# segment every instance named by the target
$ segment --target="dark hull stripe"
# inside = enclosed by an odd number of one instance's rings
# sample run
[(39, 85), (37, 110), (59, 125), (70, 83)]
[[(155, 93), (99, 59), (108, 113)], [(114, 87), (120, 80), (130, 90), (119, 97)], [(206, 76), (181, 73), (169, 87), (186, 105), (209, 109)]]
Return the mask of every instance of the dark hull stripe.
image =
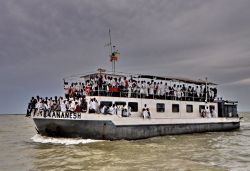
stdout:
[(112, 121), (106, 121), (84, 120), (77, 120), (47, 119), (33, 118), (38, 130), (41, 135), (60, 137), (70, 137), (75, 138), (80, 137), (86, 139), (95, 139), (118, 140), (122, 139), (131, 140), (142, 139), (151, 137), (169, 135), (181, 134), (198, 133), (203, 132), (226, 131), (234, 130), (240, 128), (240, 122), (232, 122), (210, 123), (176, 124), (171, 124), (137, 125), (120, 125), (118, 126), (114, 125)]

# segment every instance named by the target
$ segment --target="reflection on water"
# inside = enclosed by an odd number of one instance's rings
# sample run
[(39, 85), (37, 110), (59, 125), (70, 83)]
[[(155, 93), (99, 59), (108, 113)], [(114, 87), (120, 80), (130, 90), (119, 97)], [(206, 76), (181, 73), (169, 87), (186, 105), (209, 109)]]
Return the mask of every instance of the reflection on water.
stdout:
[(1, 170), (94, 170), (178, 170), (183, 171), (190, 170), (209, 170), (213, 171), (222, 170), (250, 170), (250, 123), (247, 117), (240, 130), (231, 132), (224, 132), (170, 136), (166, 136), (134, 141), (102, 141), (75, 139), (53, 138), (43, 137), (39, 135), (35, 135), (34, 126), (31, 120), (27, 119), (22, 116), (2, 116), (0, 119), (0, 131), (1, 153), (0, 158)]

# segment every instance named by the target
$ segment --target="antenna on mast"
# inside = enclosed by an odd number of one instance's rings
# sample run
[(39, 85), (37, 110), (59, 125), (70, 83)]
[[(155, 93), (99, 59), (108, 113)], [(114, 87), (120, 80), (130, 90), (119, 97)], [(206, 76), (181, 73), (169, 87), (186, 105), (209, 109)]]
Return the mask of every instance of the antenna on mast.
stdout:
[(110, 46), (110, 60), (112, 63), (112, 72), (115, 73), (115, 62), (118, 61), (119, 56), (120, 58), (120, 52), (119, 54), (118, 50), (115, 50), (115, 46), (112, 46), (111, 34), (111, 30), (109, 28), (109, 43), (104, 46)]

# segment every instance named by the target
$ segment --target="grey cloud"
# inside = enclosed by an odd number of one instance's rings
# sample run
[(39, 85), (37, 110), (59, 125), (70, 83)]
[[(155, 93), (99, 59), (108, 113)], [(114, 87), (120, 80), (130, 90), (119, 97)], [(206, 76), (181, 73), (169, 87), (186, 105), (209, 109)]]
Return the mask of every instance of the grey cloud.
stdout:
[[(248, 90), (250, 70), (250, 31), (249, 12), (250, 2), (246, 0), (223, 0), (219, 1), (215, 0), (207, 1), (193, 0), (185, 1), (181, 0), (169, 1), (164, 0), (148, 1), (130, 1), (124, 0), (120, 1), (108, 0), (103, 1), (81, 0), (9, 0), (0, 2), (0, 61), (0, 76), (1, 80), (0, 91), (4, 98), (0, 99), (1, 113), (10, 112), (24, 112), (29, 97), (36, 94), (47, 95), (62, 94), (61, 83), (63, 76), (75, 73), (83, 73), (87, 71), (93, 71), (99, 67), (110, 68), (111, 65), (108, 58), (109, 50), (103, 46), (108, 40), (108, 29), (111, 28), (113, 41), (121, 53), (121, 58), (117, 65), (120, 70), (143, 73), (155, 73), (159, 75), (174, 75), (195, 78), (202, 78), (207, 77), (221, 84), (221, 94), (230, 98), (240, 98), (240, 110), (250, 110), (249, 106), (246, 100), (246, 94), (250, 95)], [(9, 101), (13, 101), (17, 107), (11, 109)]]

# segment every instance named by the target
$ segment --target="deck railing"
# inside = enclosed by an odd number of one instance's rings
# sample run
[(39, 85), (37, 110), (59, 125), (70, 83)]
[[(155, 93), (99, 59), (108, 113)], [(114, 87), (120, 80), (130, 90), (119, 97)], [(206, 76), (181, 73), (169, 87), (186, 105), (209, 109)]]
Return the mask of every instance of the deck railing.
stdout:
[[(134, 98), (153, 99), (170, 100), (189, 101), (205, 102), (206, 98), (205, 93), (201, 94), (202, 95), (197, 95), (197, 93), (192, 93), (190, 96), (190, 93), (188, 91), (184, 92), (182, 90), (181, 95), (177, 95), (174, 91), (170, 92), (172, 91), (159, 95), (160, 94), (142, 94), (137, 91), (133, 92), (129, 92), (127, 89), (123, 89), (115, 88), (109, 91), (103, 90), (93, 90), (86, 94), (84, 95), (91, 96), (99, 96), (118, 97)], [(214, 101), (216, 97), (213, 97), (207, 96), (207, 102), (212, 102)], [(81, 93), (76, 92), (74, 95), (75, 96), (81, 96)]]

